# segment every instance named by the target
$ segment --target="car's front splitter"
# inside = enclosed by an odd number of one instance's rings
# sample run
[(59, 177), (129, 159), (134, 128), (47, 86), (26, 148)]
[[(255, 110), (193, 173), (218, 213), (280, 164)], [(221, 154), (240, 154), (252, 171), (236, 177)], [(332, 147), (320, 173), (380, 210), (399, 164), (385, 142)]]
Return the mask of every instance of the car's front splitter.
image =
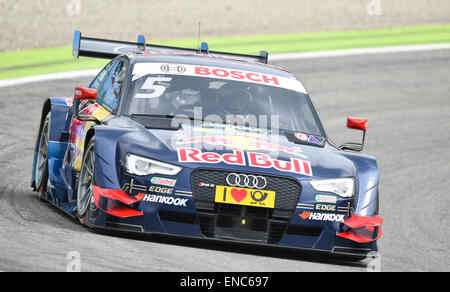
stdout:
[[(195, 210), (195, 204), (193, 198), (187, 194), (182, 200), (178, 198), (179, 207), (175, 205), (177, 198), (163, 200), (164, 196), (150, 198), (149, 195), (144, 202), (144, 195), (131, 197), (122, 190), (107, 190), (96, 187), (94, 193), (95, 206), (91, 210), (91, 219), (89, 223), (90, 227), (122, 231), (155, 234), (165, 234), (217, 240), (297, 248), (310, 250), (325, 251), (333, 253), (361, 256), (373, 251), (377, 251), (376, 241), (380, 236), (364, 241), (356, 240), (352, 237), (347, 237), (342, 230), (347, 226), (347, 232), (352, 232), (346, 224), (358, 229), (353, 223), (359, 225), (379, 222), (378, 217), (372, 218), (355, 216), (343, 222), (309, 222), (300, 218), (293, 218), (281, 236), (279, 241), (270, 243), (259, 238), (244, 238), (239, 235), (248, 232), (245, 226), (234, 225), (232, 233), (224, 233), (222, 229), (219, 235), (205, 234), (205, 230), (200, 226), (200, 220), (203, 220)], [(298, 212), (294, 215), (299, 217)]]

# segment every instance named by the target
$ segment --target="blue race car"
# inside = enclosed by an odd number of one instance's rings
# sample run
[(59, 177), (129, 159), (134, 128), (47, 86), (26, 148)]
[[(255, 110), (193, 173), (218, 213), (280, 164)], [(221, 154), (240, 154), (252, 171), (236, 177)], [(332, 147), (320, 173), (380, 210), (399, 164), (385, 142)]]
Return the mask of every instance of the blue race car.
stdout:
[(31, 185), (40, 196), (89, 227), (144, 233), (168, 234), (199, 238), (308, 249), (361, 258), (378, 249), (376, 243), (380, 237), (382, 220), (378, 215), (379, 197), (378, 193), (379, 175), (377, 164), (373, 157), (356, 153), (363, 149), (367, 119), (348, 118), (347, 127), (363, 131), (363, 143), (347, 143), (337, 148), (328, 138), (304, 87), (290, 72), (267, 64), (268, 54), (264, 51), (258, 56), (234, 54), (209, 51), (207, 43), (202, 43), (200, 50), (150, 45), (140, 35), (136, 43), (87, 38), (75, 31), (73, 53), (75, 57), (86, 56), (112, 59), (87, 87), (76, 87), (74, 97), (50, 98), (44, 103), (36, 145)]

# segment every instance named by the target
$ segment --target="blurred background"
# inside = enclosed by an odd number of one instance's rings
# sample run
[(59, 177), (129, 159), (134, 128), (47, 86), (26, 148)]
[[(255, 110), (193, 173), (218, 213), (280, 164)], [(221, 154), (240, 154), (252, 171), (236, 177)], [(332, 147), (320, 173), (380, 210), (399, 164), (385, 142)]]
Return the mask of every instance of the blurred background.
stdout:
[(140, 0), (126, 1), (116, 0), (102, 1), (80, 0), (0, 0), (0, 51), (18, 50), (71, 45), (74, 29), (82, 31), (85, 35), (124, 40), (135, 40), (138, 34), (144, 34), (148, 40), (197, 39), (198, 23), (202, 23), (201, 33), (203, 38), (222, 36), (254, 35), (261, 34), (276, 34), (349, 30), (361, 30), (431, 24), (439, 24), (450, 23), (450, 1), (446, 0), (322, 0), (239, 0), (191, 0), (187, 1), (177, 0), (156, 1), (152, 0)]
[(86, 58), (74, 59), (71, 55), (71, 47), (74, 30), (80, 30), (84, 36), (135, 42), (139, 34), (145, 35), (147, 43), (193, 48), (198, 48), (199, 22), (201, 29), (200, 41), (207, 41), (211, 50), (250, 54), (258, 54), (262, 50), (268, 51), (270, 55), (281, 53), (306, 52), (439, 43), (447, 43), (450, 39), (450, 1), (444, 0), (288, 0), (271, 1), (267, 0), (226, 0), (222, 1), (204, 0), (175, 0), (157, 1), (153, 0), (105, 1), (77, 0), (17, 0), (0, 0), (0, 80), (52, 73), (101, 68), (106, 64), (105, 60)]

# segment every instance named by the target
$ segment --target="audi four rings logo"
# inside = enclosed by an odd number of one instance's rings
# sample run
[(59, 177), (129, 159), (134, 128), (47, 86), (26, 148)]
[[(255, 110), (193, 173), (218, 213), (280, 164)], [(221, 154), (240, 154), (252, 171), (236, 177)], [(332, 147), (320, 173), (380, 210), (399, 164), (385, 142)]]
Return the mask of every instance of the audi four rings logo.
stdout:
[(231, 173), (226, 177), (226, 181), (229, 186), (246, 188), (250, 188), (263, 189), (267, 186), (267, 182), (266, 178), (262, 176), (249, 175), (243, 174)]
[(166, 73), (180, 73), (180, 74), (185, 72), (186, 70), (186, 68), (184, 66), (180, 65), (172, 65), (166, 64), (161, 66), (161, 70)]

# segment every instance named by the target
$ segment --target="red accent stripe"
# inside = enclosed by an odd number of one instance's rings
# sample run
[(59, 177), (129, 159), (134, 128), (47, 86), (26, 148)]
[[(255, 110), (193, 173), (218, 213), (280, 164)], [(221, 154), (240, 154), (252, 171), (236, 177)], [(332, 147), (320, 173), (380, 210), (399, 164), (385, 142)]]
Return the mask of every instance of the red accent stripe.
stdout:
[(337, 236), (341, 237), (360, 243), (365, 243), (375, 241), (379, 239), (382, 235), (382, 231), (381, 226), (384, 220), (378, 216), (369, 217), (365, 216), (353, 215), (351, 218), (341, 223), (351, 228), (352, 229), (344, 232), (338, 233), (337, 232)]
[(354, 215), (350, 218), (342, 223), (353, 229), (370, 226), (381, 226), (384, 220), (378, 216), (370, 217), (364, 216)]
[(117, 217), (124, 218), (138, 216), (143, 216), (143, 213), (130, 208), (129, 207), (117, 205), (107, 210), (100, 207), (100, 197), (102, 197), (113, 200), (119, 201), (128, 205), (140, 201), (137, 199), (133, 199), (127, 195), (124, 191), (120, 190), (116, 190), (102, 189), (98, 186), (94, 185), (93, 190), (94, 201), (97, 207), (106, 213)]
[(143, 213), (127, 207), (123, 206), (117, 206), (105, 212), (109, 214), (117, 217), (124, 218), (138, 216), (143, 216)]
[(381, 227), (378, 227), (378, 232), (375, 238), (373, 238), (374, 235), (376, 231), (375, 232), (375, 227), (367, 227), (367, 228), (355, 231), (355, 230), (346, 231), (346, 232), (339, 233), (336, 235), (359, 243), (366, 243), (378, 240), (381, 236), (382, 235), (382, 231)]
[(98, 192), (98, 195), (112, 200), (116, 200), (128, 205), (138, 202), (140, 200), (132, 198), (129, 196), (122, 190), (103, 189), (95, 185), (93, 186), (94, 194)]

